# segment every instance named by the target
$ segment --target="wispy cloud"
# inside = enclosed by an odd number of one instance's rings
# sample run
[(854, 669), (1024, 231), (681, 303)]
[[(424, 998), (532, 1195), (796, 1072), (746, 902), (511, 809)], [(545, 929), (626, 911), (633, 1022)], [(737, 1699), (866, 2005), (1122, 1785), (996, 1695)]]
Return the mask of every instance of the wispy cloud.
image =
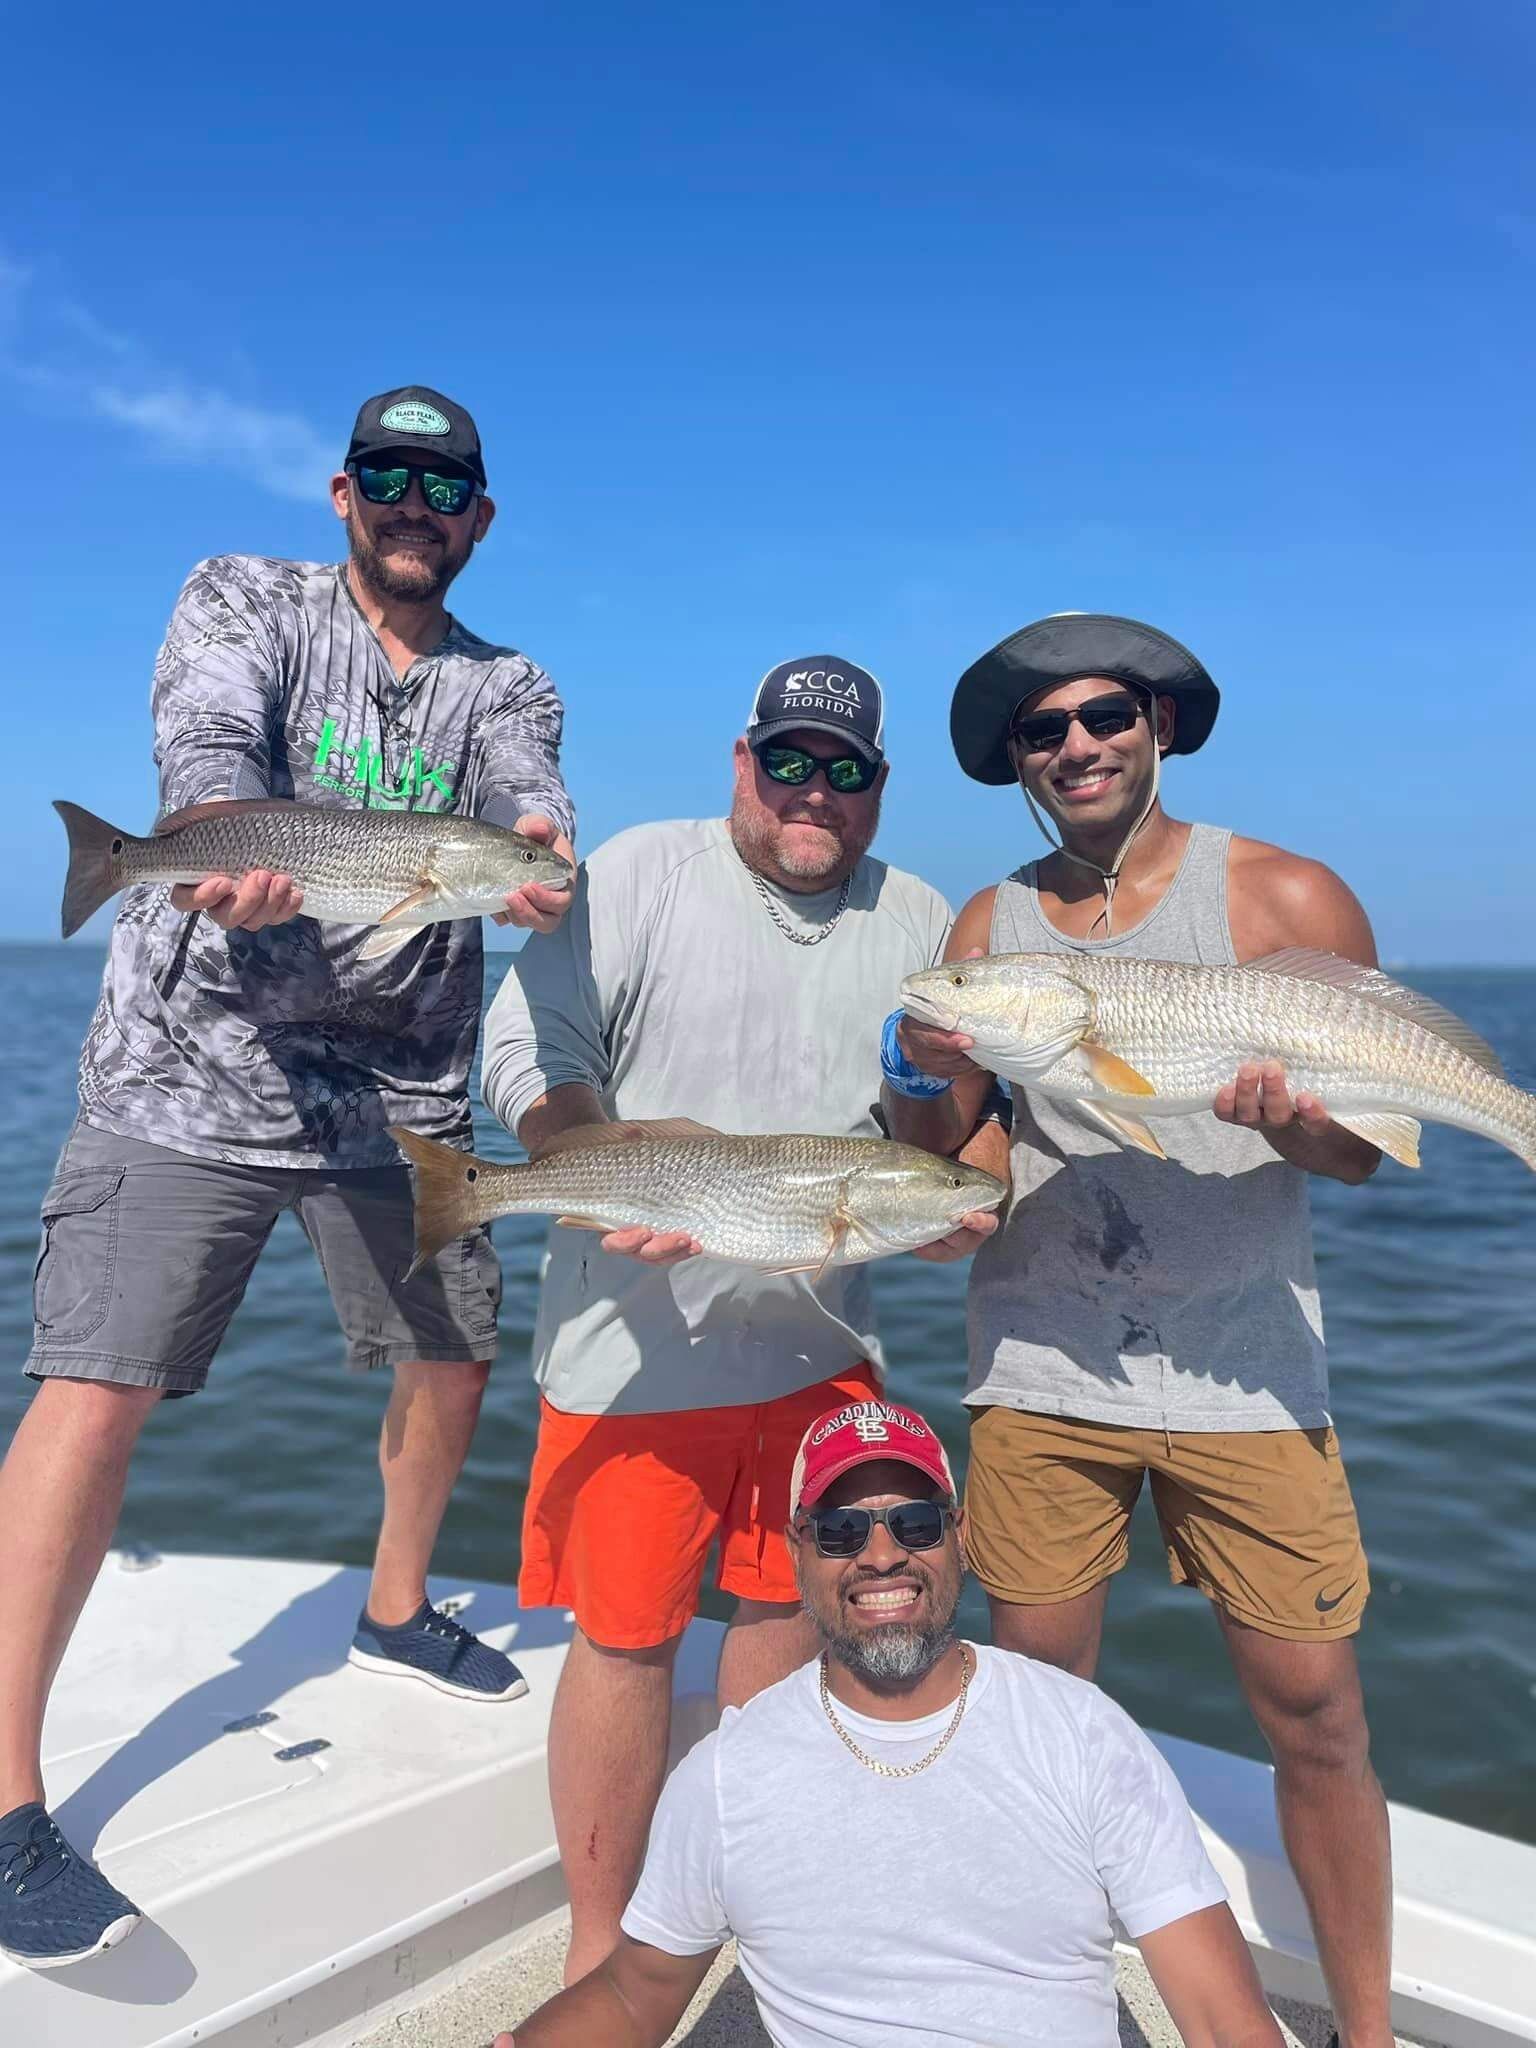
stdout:
[(132, 338), (109, 327), (86, 308), (69, 299), (59, 299), (52, 304), (55, 317), (91, 346), (119, 360), (135, 357), (142, 353), (140, 346)]
[(76, 299), (40, 290), (32, 272), (0, 251), (0, 378), (19, 390), (36, 409), (99, 422), (108, 429), (130, 435), (159, 460), (196, 467), (234, 469), (274, 494), (314, 503), (335, 465), (335, 450), (297, 410), (250, 401), (168, 369), (139, 338), (110, 327)]
[(335, 467), (335, 452), (298, 413), (243, 404), (218, 391), (166, 384), (131, 389), (99, 382), (84, 394), (94, 415), (140, 433), (167, 458), (205, 466), (237, 467), (275, 494), (315, 502)]

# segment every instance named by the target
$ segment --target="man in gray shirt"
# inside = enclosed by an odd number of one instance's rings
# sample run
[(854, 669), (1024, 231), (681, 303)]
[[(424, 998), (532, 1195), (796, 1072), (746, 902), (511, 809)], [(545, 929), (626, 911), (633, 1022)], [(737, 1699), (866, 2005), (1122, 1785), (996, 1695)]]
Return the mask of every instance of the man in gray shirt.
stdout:
[[(30, 1373), (42, 1383), (0, 1471), (0, 1952), (35, 1968), (57, 1967), (116, 1944), (137, 1924), (133, 1905), (69, 1849), (44, 1807), (39, 1752), (46, 1693), (116, 1523), (133, 1443), (159, 1400), (196, 1393), (279, 1213), (292, 1209), (317, 1250), (355, 1368), (393, 1367), (394, 1387), (379, 1446), (386, 1504), (371, 1589), (352, 1649), (353, 1662), (468, 1699), (511, 1699), (527, 1689), (512, 1663), (430, 1606), (424, 1582), (437, 1531), (472, 1435), (496, 1340), (499, 1269), (485, 1233), (456, 1244), (413, 1280), (410, 1185), (388, 1125), (465, 1143), (470, 1127), (467, 1083), (482, 997), (481, 929), (471, 921), (431, 925), (386, 959), (358, 957), (368, 930), (313, 921), (289, 877), (256, 873), (175, 888), (138, 887), (123, 899), (80, 1068), (80, 1114), (44, 1199)], [(562, 709), (550, 678), (523, 654), (479, 640), (446, 612), (442, 598), (494, 517), (477, 430), (463, 407), (425, 387), (405, 387), (365, 403), (331, 497), (350, 541), (344, 566), (226, 556), (197, 566), (178, 600), (155, 671), (152, 704), (162, 814), (211, 800), (270, 796), (344, 808), (459, 810), (568, 846), (574, 820), (557, 765)], [(531, 888), (509, 897), (506, 919), (549, 931), (567, 899)]]
[[(1332, 1420), (1306, 1190), (1312, 1173), (1359, 1184), (1379, 1165), (1380, 1153), (1266, 1060), (1246, 1064), (1215, 1097), (1212, 1115), (1159, 1121), (1167, 1160), (1149, 1160), (1064, 1105), (1015, 1086), (1011, 1148), (994, 1126), (968, 1136), (991, 1079), (965, 1056), (971, 1040), (907, 1020), (887, 1072), (894, 1134), (968, 1159), (1013, 1182), (1008, 1224), (979, 1254), (969, 1290), (971, 1449), (967, 1499), (969, 1556), (988, 1593), (996, 1642), (1091, 1677), (1112, 1575), (1126, 1563), (1132, 1507), (1148, 1474), (1173, 1579), (1211, 1600), (1247, 1699), (1275, 1757), (1278, 1808), (1346, 2048), (1390, 2048), (1390, 1860), (1385, 1803), (1373, 1772), (1354, 1644), (1369, 1591), (1366, 1561)], [(1024, 627), (972, 666), (955, 689), (951, 730), (961, 765), (980, 783), (1018, 786), (1056, 849), (972, 897), (957, 921), (948, 951), (1082, 954), (1227, 966), (1302, 947), (1375, 965), (1371, 926), (1349, 888), (1322, 864), (1223, 829), (1173, 819), (1160, 801), (1161, 761), (1201, 747), (1217, 718), (1217, 687), (1190, 651), (1157, 629), (1113, 616), (1065, 614)]]
[[(617, 1941), (619, 1917), (637, 1876), (667, 1754), (671, 1660), (696, 1605), (709, 1549), (719, 1541), (719, 1585), (739, 1598), (719, 1670), (722, 1702), (738, 1705), (813, 1654), (783, 1534), (793, 1453), (808, 1422), (830, 1406), (877, 1392), (882, 1368), (866, 1268), (776, 1276), (699, 1259), (689, 1239), (628, 1229), (602, 1237), (552, 1230), (533, 1347), (542, 1418), (523, 1526), (522, 1601), (575, 1608), (577, 1631), (559, 1684), (550, 1730), (551, 1796), (574, 1916), (568, 1982), (596, 1966)], [(881, 1024), (901, 975), (938, 957), (950, 916), (927, 885), (868, 857), (885, 779), (880, 686), (862, 667), (828, 656), (807, 656), (769, 671), (734, 753), (735, 785), (730, 819), (646, 825), (617, 835), (586, 860), (562, 930), (528, 941), (488, 1016), (483, 1088), (487, 1103), (531, 1150), (576, 1124), (684, 1115), (732, 1132), (873, 1135)]]

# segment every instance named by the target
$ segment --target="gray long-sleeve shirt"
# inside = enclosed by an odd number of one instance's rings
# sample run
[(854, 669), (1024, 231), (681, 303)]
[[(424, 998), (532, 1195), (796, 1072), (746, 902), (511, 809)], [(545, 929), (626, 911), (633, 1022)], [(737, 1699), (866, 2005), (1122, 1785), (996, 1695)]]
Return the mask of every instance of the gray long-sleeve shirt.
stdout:
[[(84, 1044), (80, 1078), (81, 1113), (90, 1125), (197, 1156), (274, 1166), (398, 1164), (391, 1122), (451, 1141), (469, 1138), (468, 1074), (479, 1020), (483, 934), (473, 920), (433, 924), (387, 960), (357, 959), (366, 928), (322, 924), (305, 917), (257, 932), (223, 932), (208, 918), (176, 912), (165, 887), (139, 887), (126, 894), (114, 925), (100, 1000)], [(154, 673), (152, 705), (162, 815), (205, 800), (269, 795), (342, 808), (454, 810), (509, 826), (522, 812), (544, 812), (569, 834), (575, 823), (558, 765), (563, 708), (550, 678), (524, 654), (480, 640), (452, 619), (443, 641), (398, 678), (337, 566), (230, 555), (198, 564), (180, 593)]]
[[(615, 1119), (687, 1116), (729, 1132), (878, 1135), (879, 1035), (903, 977), (938, 958), (951, 920), (944, 899), (917, 878), (867, 858), (855, 870), (844, 915), (818, 945), (796, 945), (775, 926), (720, 819), (643, 825), (609, 840), (583, 862), (571, 911), (555, 935), (529, 937), (488, 1013), (482, 1084), (485, 1101), (510, 1129), (545, 1092), (569, 1082), (589, 1085)], [(535, 1376), (553, 1406), (571, 1413), (644, 1413), (766, 1402), (843, 1371), (863, 1357), (881, 1364), (867, 1267), (836, 1268), (813, 1286), (808, 1275), (768, 1275), (700, 1257), (662, 1271), (602, 1251), (594, 1234), (554, 1227), (544, 1259), (534, 1346)], [(833, 914), (837, 890), (806, 896), (773, 892), (782, 916), (809, 934)]]

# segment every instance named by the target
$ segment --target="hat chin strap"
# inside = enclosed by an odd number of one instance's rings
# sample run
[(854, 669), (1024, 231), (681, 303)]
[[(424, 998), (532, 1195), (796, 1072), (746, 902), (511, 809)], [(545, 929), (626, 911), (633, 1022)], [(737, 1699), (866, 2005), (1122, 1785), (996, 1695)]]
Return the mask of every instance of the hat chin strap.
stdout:
[(1059, 834), (1054, 835), (1050, 823), (1021, 779), (1020, 785), (1033, 818), (1048, 843), (1066, 859), (1097, 874), (1103, 886), (1105, 895), (1104, 909), (1089, 930), (1089, 938), (1102, 920), (1105, 937), (1112, 936), (1113, 901), (1122, 864), (1135, 839), (1147, 821), (1158, 800), (1162, 751), (1154, 732), (1154, 760), (1148, 796), (1139, 814), (1122, 841), (1113, 861), (1107, 868), (1067, 847)]

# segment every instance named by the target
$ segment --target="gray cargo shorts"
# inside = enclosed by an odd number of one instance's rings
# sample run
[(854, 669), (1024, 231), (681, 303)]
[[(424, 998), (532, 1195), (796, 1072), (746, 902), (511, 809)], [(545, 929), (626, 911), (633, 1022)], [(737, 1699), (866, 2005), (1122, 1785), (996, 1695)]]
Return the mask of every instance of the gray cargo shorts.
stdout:
[(222, 1163), (75, 1124), (42, 1204), (43, 1233), (34, 1286), (35, 1335), (26, 1373), (161, 1387), (169, 1397), (198, 1392), (278, 1215), (291, 1209), (317, 1253), (347, 1345), (347, 1366), (362, 1371), (408, 1361), (488, 1360), (494, 1355), (501, 1286), (498, 1258), (484, 1230), (449, 1245), (408, 1282), (403, 1276), (414, 1254), (410, 1179), (407, 1168), (278, 1168)]

